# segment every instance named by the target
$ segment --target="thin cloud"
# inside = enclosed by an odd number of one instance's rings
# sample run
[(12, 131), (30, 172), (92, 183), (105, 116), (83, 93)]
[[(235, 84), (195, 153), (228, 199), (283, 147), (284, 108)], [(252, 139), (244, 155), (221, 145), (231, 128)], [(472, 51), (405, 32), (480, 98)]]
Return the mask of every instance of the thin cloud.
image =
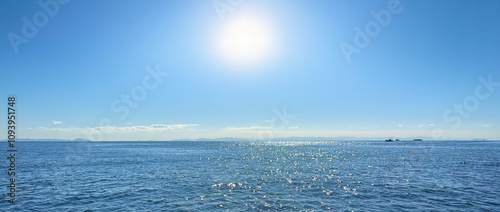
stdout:
[(59, 121), (57, 121), (53, 120), (52, 122), (54, 125), (63, 124), (63, 122)]
[(295, 127), (297, 126), (293, 127), (287, 127), (290, 129), (298, 129), (300, 127)]
[(227, 127), (223, 130), (230, 131), (246, 131), (263, 130), (270, 130), (273, 128), (269, 127), (256, 126), (253, 126), (249, 127)]
[(123, 133), (146, 132), (153, 132), (170, 131), (174, 131), (183, 130), (187, 128), (199, 126), (198, 124), (179, 124), (175, 125), (153, 124), (155, 125), (143, 126), (139, 126), (117, 127), (113, 126), (99, 127), (91, 127), (81, 128), (77, 127), (61, 128), (54, 128), (40, 127), (35, 129), (40, 130), (49, 131), (70, 132), (77, 132), (88, 131), (92, 132), (111, 133)]

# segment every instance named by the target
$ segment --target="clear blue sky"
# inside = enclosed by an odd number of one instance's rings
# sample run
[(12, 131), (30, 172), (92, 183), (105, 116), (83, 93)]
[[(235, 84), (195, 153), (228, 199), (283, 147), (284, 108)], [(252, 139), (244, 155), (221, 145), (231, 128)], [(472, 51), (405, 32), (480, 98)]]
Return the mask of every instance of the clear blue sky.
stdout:
[[(477, 138), (500, 139), (500, 86), (492, 82), (488, 88), (478, 78), (500, 82), (500, 1), (406, 1), (394, 2), (386, 0), (374, 1), (283, 1), (245, 0), (239, 5), (230, 5), (223, 0), (217, 6), (226, 5), (233, 11), (223, 13), (221, 20), (212, 0), (179, 1), (72, 1), (66, 4), (49, 5), (50, 16), (36, 1), (9, 1), (0, 2), (1, 33), (0, 45), (1, 95), (6, 109), (9, 94), (17, 97), (19, 136), (23, 138), (97, 138), (100, 131), (103, 140), (167, 140), (185, 138), (239, 137), (244, 138), (302, 136), (406, 137), (419, 136), (429, 137), (438, 130), (447, 138)], [(242, 26), (248, 28), (250, 41), (244, 47), (230, 46), (229, 53), (221, 53), (225, 32)], [(356, 26), (366, 34), (366, 25), (372, 36), (368, 45), (356, 46)], [(133, 108), (122, 101), (121, 96), (134, 93), (147, 95)], [(159, 71), (170, 74), (157, 81), (149, 73), (159, 65)], [(341, 47), (346, 44), (358, 49), (348, 60)], [(372, 16), (371, 11), (380, 14), (387, 10), (392, 17), (381, 16), (385, 27)], [(23, 17), (34, 25), (33, 17), (39, 26), (36, 33), (26, 28)], [(469, 104), (461, 115), (454, 106), (465, 102)], [(24, 39), (25, 43), (13, 43), (13, 34)], [(0, 133), (5, 134), (6, 123), (0, 120)], [(145, 89), (142, 82), (146, 76), (146, 83), (156, 88)], [(284, 107), (290, 116), (283, 122)], [(249, 27), (242, 17), (257, 25)], [(108, 120), (107, 124), (99, 125), (100, 120)], [(244, 54), (238, 59), (230, 55)], [(260, 44), (262, 36), (268, 41)]]

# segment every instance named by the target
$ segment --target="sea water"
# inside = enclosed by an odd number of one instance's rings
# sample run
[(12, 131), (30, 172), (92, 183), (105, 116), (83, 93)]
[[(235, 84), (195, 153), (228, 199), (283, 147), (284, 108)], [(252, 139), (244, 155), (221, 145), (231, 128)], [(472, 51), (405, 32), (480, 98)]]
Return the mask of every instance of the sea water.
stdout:
[[(16, 157), (16, 205), (8, 204), (7, 187), (9, 178), (7, 174), (9, 163), (6, 158), (1, 162), (3, 195), (0, 211), (404, 211), (427, 210), (500, 211), (500, 142), (442, 141), (413, 142), (405, 141), (388, 143), (381, 141), (271, 141), (267, 142), (18, 142)], [(6, 145), (1, 145), (0, 154), (7, 156)]]

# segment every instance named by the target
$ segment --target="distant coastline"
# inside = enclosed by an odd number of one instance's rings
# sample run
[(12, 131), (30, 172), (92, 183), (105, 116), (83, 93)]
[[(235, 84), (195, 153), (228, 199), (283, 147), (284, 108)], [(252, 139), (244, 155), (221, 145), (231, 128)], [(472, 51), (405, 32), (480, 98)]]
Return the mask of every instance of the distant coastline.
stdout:
[[(30, 138), (26, 139), (20, 138), (21, 139), (16, 139), (16, 142), (66, 142), (70, 141), (79, 142), (89, 142), (92, 140), (78, 138), (76, 139), (28, 139)], [(0, 140), (1, 141), (8, 141), (6, 140)]]
[[(193, 141), (197, 142), (210, 141), (383, 141), (387, 138), (382, 138), (374, 137), (370, 138), (348, 137), (292, 137), (282, 138), (266, 139), (249, 139), (239, 138), (225, 137), (223, 138), (207, 138), (191, 139), (153, 140), (146, 140), (116, 141), (112, 140), (108, 141), (98, 141), (101, 142), (177, 142), (186, 141), (188, 142)], [(461, 138), (453, 139), (443, 139), (435, 140), (431, 138), (421, 137), (423, 141), (414, 141), (414, 137), (409, 137), (407, 138), (399, 138), (400, 141), (395, 142), (418, 142), (441, 141), (475, 141), (479, 142), (484, 141), (500, 141), (500, 139), (491, 139), (473, 138), (459, 139)], [(21, 139), (23, 138), (15, 140), (18, 142), (91, 142), (91, 140), (78, 138), (74, 139)], [(8, 140), (0, 140), (0, 141), (5, 142)]]

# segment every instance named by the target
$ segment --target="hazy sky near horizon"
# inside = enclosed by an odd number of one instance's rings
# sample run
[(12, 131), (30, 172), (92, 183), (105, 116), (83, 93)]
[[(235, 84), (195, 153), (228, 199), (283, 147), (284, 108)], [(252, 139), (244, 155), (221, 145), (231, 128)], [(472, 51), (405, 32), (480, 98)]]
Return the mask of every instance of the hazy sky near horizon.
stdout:
[[(39, 1), (20, 1), (9, 0), (0, 2), (1, 34), (0, 44), (1, 94), (6, 109), (8, 96), (15, 95), (17, 99), (18, 138), (43, 138), (109, 140), (167, 140), (185, 138), (215, 138), (219, 137), (266, 138), (300, 136), (413, 137), (500, 139), (500, 7), (500, 1), (391, 1), (387, 0), (367, 1), (286, 1), (242, 0), (239, 5), (232, 5), (225, 0), (155, 1)], [(0, 124), (0, 133), (6, 135), (6, 117)]]

